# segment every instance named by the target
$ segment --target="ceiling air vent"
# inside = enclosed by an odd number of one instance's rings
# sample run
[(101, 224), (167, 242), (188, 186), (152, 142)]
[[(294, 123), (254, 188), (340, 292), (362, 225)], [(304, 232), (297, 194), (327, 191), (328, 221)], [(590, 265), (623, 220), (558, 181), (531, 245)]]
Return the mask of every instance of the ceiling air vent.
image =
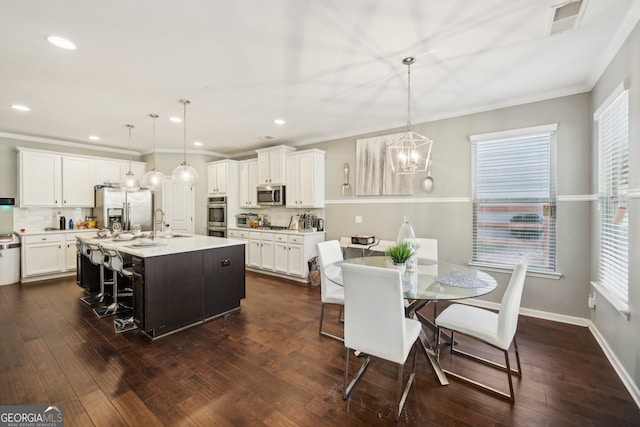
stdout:
[(587, 0), (575, 0), (573, 1), (565, 2), (552, 7), (553, 11), (552, 20), (549, 31), (549, 35), (551, 35), (574, 28), (578, 26), (582, 18)]

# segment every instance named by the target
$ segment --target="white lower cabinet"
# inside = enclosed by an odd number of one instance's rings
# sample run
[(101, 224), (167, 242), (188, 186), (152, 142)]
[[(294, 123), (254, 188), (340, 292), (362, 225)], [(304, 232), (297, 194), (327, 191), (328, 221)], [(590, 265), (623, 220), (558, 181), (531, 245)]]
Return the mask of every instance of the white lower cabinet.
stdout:
[(308, 233), (261, 231), (249, 231), (248, 236), (248, 252), (246, 265), (253, 270), (258, 270), (270, 274), (274, 274), (287, 277), (294, 280), (308, 282), (308, 266), (307, 261), (317, 254), (316, 244), (324, 240), (325, 236), (323, 232)]
[(289, 236), (285, 234), (276, 234), (274, 238), (274, 268), (276, 272), (293, 276), (304, 277), (306, 271), (304, 267), (306, 262), (304, 259), (304, 237), (300, 236)]
[(45, 235), (27, 236), (23, 239), (22, 274), (23, 277), (37, 276), (42, 275), (60, 273), (63, 267), (63, 240), (64, 236), (61, 234), (49, 234)]
[(68, 233), (60, 233), (50, 232), (45, 234), (29, 235), (23, 237), (22, 241), (21, 264), (22, 262), (21, 275), (21, 280), (25, 282), (41, 280), (75, 273), (77, 261), (76, 236), (95, 236), (95, 231), (88, 232)]

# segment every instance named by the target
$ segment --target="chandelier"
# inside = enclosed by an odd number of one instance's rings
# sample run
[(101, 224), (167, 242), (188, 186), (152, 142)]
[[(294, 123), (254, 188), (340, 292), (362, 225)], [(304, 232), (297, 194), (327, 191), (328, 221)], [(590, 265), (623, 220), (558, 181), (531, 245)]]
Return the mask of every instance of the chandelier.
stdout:
[(431, 156), (432, 140), (415, 132), (411, 131), (411, 84), (410, 73), (411, 65), (416, 62), (414, 57), (408, 57), (403, 59), (402, 64), (407, 65), (408, 75), (408, 96), (407, 107), (408, 115), (406, 131), (398, 138), (387, 146), (387, 151), (388, 157), (394, 174), (414, 174), (426, 171)]

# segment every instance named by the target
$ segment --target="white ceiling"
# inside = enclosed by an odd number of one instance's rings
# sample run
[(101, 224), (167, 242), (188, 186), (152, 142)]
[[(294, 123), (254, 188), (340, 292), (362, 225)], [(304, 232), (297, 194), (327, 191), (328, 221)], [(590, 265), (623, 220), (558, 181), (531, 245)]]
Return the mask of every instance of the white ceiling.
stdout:
[[(187, 1), (117, 0), (0, 0), (0, 132), (116, 148), (128, 147), (126, 124), (133, 124), (132, 150), (145, 153), (152, 150), (152, 121), (147, 114), (160, 114), (156, 127), (158, 151), (183, 150), (183, 125), (169, 122), (170, 115), (182, 116), (181, 98), (192, 100), (187, 112), (187, 148), (233, 156), (257, 148), (281, 144), (297, 145), (403, 126), (407, 119), (407, 67), (401, 64), (404, 57), (413, 55), (418, 60), (411, 68), (411, 110), (413, 123), (589, 91), (639, 18), (640, 0), (588, 0), (579, 28), (548, 36), (554, 6), (565, 0), (191, 0)], [(59, 35), (72, 40), (79, 47), (74, 51), (61, 50), (46, 42), (47, 35)], [(33, 110), (24, 114), (10, 108), (11, 104), (26, 104)], [(93, 133), (102, 137), (98, 143), (86, 139)], [(276, 117), (287, 121), (282, 127), (272, 123)], [(195, 139), (203, 142), (201, 149), (190, 145)]]

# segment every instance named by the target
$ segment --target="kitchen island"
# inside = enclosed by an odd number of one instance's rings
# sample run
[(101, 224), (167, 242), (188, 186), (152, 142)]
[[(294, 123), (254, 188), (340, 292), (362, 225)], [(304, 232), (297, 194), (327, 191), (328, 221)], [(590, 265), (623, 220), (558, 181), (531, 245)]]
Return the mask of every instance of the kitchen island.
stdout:
[(181, 235), (180, 237), (158, 238), (150, 245), (141, 245), (138, 240), (124, 241), (96, 238), (91, 240), (104, 246), (116, 248), (132, 266), (134, 290), (134, 319), (141, 331), (151, 340), (209, 320), (240, 309), (240, 302), (245, 296), (244, 241), (196, 235)]

